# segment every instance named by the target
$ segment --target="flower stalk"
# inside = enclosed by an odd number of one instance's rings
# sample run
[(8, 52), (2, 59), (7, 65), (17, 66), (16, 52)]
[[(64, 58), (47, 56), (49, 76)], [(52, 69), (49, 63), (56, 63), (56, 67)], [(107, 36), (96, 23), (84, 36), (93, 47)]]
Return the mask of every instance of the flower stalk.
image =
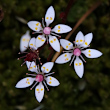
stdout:
[[(99, 6), (100, 6), (101, 2), (99, 1), (94, 4), (93, 5), (86, 13), (82, 16), (73, 28), (71, 32), (67, 35), (65, 39), (68, 40), (73, 33), (80, 25), (94, 10)], [(51, 61), (54, 62), (55, 62), (55, 61), (62, 51), (63, 51), (63, 47), (61, 45), (60, 48), (60, 52), (56, 52)]]

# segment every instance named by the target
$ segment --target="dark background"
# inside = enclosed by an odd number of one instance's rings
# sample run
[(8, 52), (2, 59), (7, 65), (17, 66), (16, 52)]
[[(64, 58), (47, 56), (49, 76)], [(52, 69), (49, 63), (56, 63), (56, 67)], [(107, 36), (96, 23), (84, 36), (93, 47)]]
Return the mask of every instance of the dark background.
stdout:
[[(27, 21), (34, 20), (41, 22), (42, 17), (44, 17), (45, 13), (49, 6), (53, 6), (55, 10), (56, 16), (54, 22), (49, 26), (53, 27), (57, 24), (62, 23), (62, 21), (60, 13), (64, 12), (67, 8), (69, 0), (0, 0), (0, 59), (0, 110), (40, 110), (40, 108), (43, 110), (110, 110), (110, 51), (110, 4), (109, 0), (100, 0), (101, 4), (98, 8), (89, 15), (73, 33), (69, 40), (74, 41), (77, 32), (81, 31), (85, 34), (92, 32), (93, 34), (93, 39), (91, 43), (91, 48), (96, 49), (102, 52), (104, 54), (100, 58), (94, 59), (89, 59), (84, 57), (87, 62), (84, 66), (85, 70), (83, 78), (81, 80), (75, 73), (73, 65), (70, 68), (69, 63), (59, 65), (55, 64), (52, 70), (56, 73), (52, 76), (55, 77), (59, 80), (60, 84), (58, 87), (49, 87), (50, 91), (49, 92), (45, 91), (44, 98), (41, 103), (38, 103), (35, 97), (34, 90), (30, 91), (30, 88), (22, 89), (16, 89), (15, 86), (18, 81), (23, 78), (26, 77), (25, 73), (28, 72), (26, 65), (20, 66), (23, 62), (23, 59), (19, 60), (16, 59), (22, 55), (18, 55), (19, 49), (19, 45), (21, 36), (28, 30), (32, 33), (32, 30), (29, 29), (27, 25), (23, 19)], [(65, 24), (69, 25), (73, 28), (78, 21), (84, 14), (86, 12), (98, 1), (94, 0), (74, 0), (74, 2), (70, 8)], [(40, 57), (42, 58), (42, 62), (45, 63), (48, 57), (51, 50), (48, 49), (50, 45), (45, 45), (40, 52)], [(67, 34), (63, 34), (61, 38), (65, 38)], [(38, 35), (32, 35), (32, 37), (36, 37)], [(50, 62), (52, 58), (51, 56)]]

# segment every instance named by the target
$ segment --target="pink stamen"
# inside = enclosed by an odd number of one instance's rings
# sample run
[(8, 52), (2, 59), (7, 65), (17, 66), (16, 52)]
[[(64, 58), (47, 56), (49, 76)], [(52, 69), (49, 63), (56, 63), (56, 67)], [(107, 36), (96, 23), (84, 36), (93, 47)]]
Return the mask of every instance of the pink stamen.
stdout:
[(74, 55), (76, 56), (80, 56), (81, 54), (81, 50), (79, 48), (75, 48), (73, 52)]
[(45, 33), (43, 34), (49, 35), (51, 31), (51, 28), (49, 27), (45, 27), (43, 31)]

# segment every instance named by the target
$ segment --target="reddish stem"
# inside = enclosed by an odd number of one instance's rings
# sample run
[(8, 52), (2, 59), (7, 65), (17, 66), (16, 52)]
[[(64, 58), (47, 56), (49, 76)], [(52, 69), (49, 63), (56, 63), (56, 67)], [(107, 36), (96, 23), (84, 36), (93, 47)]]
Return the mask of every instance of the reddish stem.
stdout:
[(63, 16), (62, 19), (62, 23), (66, 23), (67, 17), (72, 5), (73, 5), (74, 0), (70, 0), (68, 3), (67, 7), (65, 11), (66, 12), (62, 12)]
[[(70, 38), (70, 37), (73, 33), (79, 26), (91, 13), (99, 6), (100, 6), (101, 2), (99, 1), (94, 4), (93, 5), (86, 13), (82, 16), (73, 28), (71, 32), (67, 35), (65, 39), (66, 39), (66, 40)], [(63, 49), (61, 46), (60, 51), (61, 52), (55, 52), (57, 53), (53, 56), (52, 61), (53, 63), (55, 61), (62, 51)]]

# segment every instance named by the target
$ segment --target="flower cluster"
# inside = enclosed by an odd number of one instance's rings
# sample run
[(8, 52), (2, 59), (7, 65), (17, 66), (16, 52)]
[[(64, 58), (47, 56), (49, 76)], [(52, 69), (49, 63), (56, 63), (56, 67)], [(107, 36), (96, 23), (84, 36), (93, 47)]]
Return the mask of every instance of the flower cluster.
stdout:
[[(50, 6), (47, 11), (45, 16), (45, 20), (46, 24), (45, 26), (44, 19), (43, 17), (42, 20), (42, 25), (40, 22), (36, 21), (30, 21), (27, 23), (30, 29), (31, 29), (35, 32), (32, 33), (41, 33), (35, 38), (36, 37), (31, 38), (31, 37), (28, 30), (21, 38), (20, 43), (20, 50), (19, 54), (25, 53), (26, 55), (22, 57), (21, 57), (17, 59), (24, 58), (25, 58), (23, 64), (22, 63), (21, 67), (25, 62), (29, 71), (34, 72), (34, 74), (30, 74), (26, 73), (26, 75), (34, 76), (32, 77), (28, 77), (24, 78), (21, 80), (16, 84), (16, 88), (25, 88), (31, 86), (33, 83), (33, 86), (29, 89), (32, 90), (35, 86), (35, 96), (39, 103), (40, 102), (41, 102), (43, 98), (44, 94), (44, 85), (48, 92), (49, 90), (47, 85), (52, 86), (57, 86), (60, 84), (58, 80), (50, 75), (54, 73), (55, 72), (50, 72), (54, 65), (54, 62), (49, 62), (42, 64), (40, 60), (41, 59), (39, 56), (39, 47), (43, 46), (47, 39), (47, 45), (49, 41), (49, 43), (54, 50), (58, 52), (60, 52), (60, 44), (67, 51), (63, 51), (66, 53), (64, 53), (56, 59), (55, 63), (61, 64), (69, 62), (71, 59), (70, 65), (71, 65), (74, 59), (74, 65), (75, 71), (81, 79), (84, 73), (84, 68), (82, 60), (85, 62), (86, 62), (82, 56), (81, 54), (84, 54), (86, 57), (91, 58), (96, 58), (101, 56), (103, 54), (99, 51), (94, 49), (85, 49), (91, 46), (89, 44), (91, 43), (93, 36), (92, 32), (84, 36), (82, 32), (81, 31), (77, 34), (75, 39), (74, 44), (67, 40), (63, 39), (58, 40), (57, 37), (61, 38), (60, 34), (59, 36), (58, 34), (70, 32), (72, 29), (72, 28), (68, 26), (63, 24), (59, 24), (54, 27), (53, 29), (50, 27), (48, 26), (54, 21), (55, 15), (54, 7)], [(37, 66), (36, 59), (38, 60), (41, 66), (41, 70), (39, 67), (39, 63)], [(27, 50), (28, 48), (28, 52), (24, 52)]]

